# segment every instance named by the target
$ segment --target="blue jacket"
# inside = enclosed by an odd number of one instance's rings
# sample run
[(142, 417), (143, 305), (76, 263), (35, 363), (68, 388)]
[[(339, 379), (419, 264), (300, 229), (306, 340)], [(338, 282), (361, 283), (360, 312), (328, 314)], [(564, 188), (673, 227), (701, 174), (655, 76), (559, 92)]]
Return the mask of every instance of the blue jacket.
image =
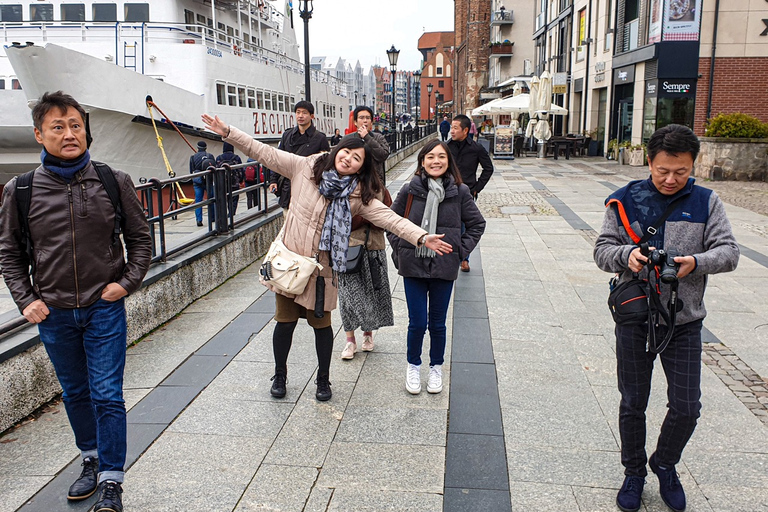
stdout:
[[(695, 270), (679, 281), (678, 294), (683, 303), (683, 310), (677, 314), (677, 325), (705, 318), (706, 314), (703, 299), (707, 281), (707, 275), (734, 270), (738, 264), (739, 250), (722, 202), (714, 191), (695, 185), (692, 177), (681, 191), (672, 196), (660, 194), (650, 179), (633, 181), (615, 192), (606, 201), (617, 199), (621, 202), (632, 230), (641, 237), (663, 212), (669, 203), (679, 197), (684, 197), (650, 241), (649, 246), (667, 250), (674, 249), (681, 255), (693, 255), (697, 264)], [(606, 210), (601, 232), (595, 244), (593, 255), (598, 267), (605, 271), (620, 273), (620, 281), (631, 279), (632, 273), (628, 268), (629, 254), (637, 247), (619, 219), (617, 205), (610, 205)], [(662, 303), (667, 304), (669, 287), (662, 285)], [(648, 266), (641, 273), (642, 278), (647, 276)]]

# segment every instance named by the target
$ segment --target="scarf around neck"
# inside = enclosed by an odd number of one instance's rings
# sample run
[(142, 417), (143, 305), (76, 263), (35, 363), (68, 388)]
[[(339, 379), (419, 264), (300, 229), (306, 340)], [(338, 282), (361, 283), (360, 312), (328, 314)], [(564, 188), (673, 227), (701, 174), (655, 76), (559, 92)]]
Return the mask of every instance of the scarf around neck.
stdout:
[[(436, 234), (437, 220), (439, 205), (445, 198), (445, 191), (442, 178), (430, 178), (427, 179), (428, 191), (424, 213), (422, 218), (421, 227), (430, 234)], [(429, 258), (436, 256), (435, 252), (424, 245), (416, 247), (415, 252), (416, 257)]]
[(65, 181), (69, 182), (77, 172), (79, 172), (86, 168), (90, 161), (89, 151), (87, 150), (78, 158), (71, 160), (63, 160), (57, 157), (50, 155), (44, 148), (41, 152), (41, 161), (44, 167), (49, 170), (62, 177)]
[(330, 200), (322, 228), (319, 249), (329, 251), (332, 270), (343, 273), (346, 269), (346, 259), (352, 220), (349, 196), (358, 185), (358, 179), (356, 175), (340, 176), (334, 168), (323, 173), (322, 181), (319, 186), (319, 191), (322, 196)]

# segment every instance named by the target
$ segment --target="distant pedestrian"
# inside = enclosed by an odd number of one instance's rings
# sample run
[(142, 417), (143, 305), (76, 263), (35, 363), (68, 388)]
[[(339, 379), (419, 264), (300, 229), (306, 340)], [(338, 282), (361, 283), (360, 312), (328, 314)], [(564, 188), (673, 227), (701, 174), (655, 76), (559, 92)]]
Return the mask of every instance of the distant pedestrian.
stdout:
[[(346, 337), (346, 343), (341, 355), (342, 359), (353, 359), (357, 346), (354, 330), (360, 327), (363, 331), (362, 350), (368, 352), (374, 350), (373, 331), (385, 326), (393, 326), (394, 320), (386, 259), (386, 249), (384, 231), (368, 222), (359, 215), (352, 218), (352, 230), (349, 243), (350, 247), (367, 244), (368, 250), (368, 257), (364, 259), (362, 269), (354, 274), (339, 274), (339, 306)], [(372, 160), (371, 168), (385, 186), (385, 164), (390, 152), (388, 143), (382, 134), (372, 132), (373, 111), (368, 107), (360, 106), (354, 110), (354, 119), (358, 134), (365, 143), (366, 151), (370, 153)], [(375, 197), (390, 207), (392, 201), (386, 188), (383, 185)]]
[[(210, 167), (215, 167), (216, 163), (215, 156), (207, 151), (207, 145), (205, 141), (199, 141), (197, 144), (198, 151), (190, 157), (189, 164), (190, 175), (205, 171)], [(212, 177), (192, 177), (195, 194), (195, 202), (198, 203), (204, 200), (207, 192), (209, 200), (213, 194), (212, 183)], [(197, 226), (202, 226), (202, 207), (195, 208), (195, 214)], [(210, 215), (213, 207), (209, 206), (208, 210)]]
[(341, 139), (340, 131), (337, 127), (334, 131), (334, 135), (331, 137), (330, 142), (331, 147), (332, 147), (338, 144)]
[(442, 121), (439, 126), (439, 130), (441, 134), (442, 141), (448, 141), (448, 135), (451, 130), (451, 124), (448, 120), (447, 116), (444, 116)]
[[(313, 123), (315, 110), (313, 104), (304, 100), (296, 103), (294, 110), (297, 126), (285, 131), (278, 146), (279, 149), (301, 156), (307, 156), (330, 150), (327, 136), (316, 128)], [(289, 208), (291, 197), (291, 184), (288, 178), (276, 172), (269, 172), (269, 191), (278, 196), (278, 203), (285, 211)]]
[[(223, 164), (227, 164), (231, 166), (239, 165), (243, 162), (238, 155), (234, 153), (234, 147), (230, 144), (225, 142), (223, 145), (223, 153), (216, 158), (216, 166), (220, 168)], [(231, 171), (229, 182), (229, 190), (232, 194), (240, 188), (244, 180), (244, 173), (243, 169), (235, 169)], [(233, 195), (229, 206), (231, 211), (231, 216), (234, 216), (236, 212), (239, 199), (239, 195)]]
[[(487, 151), (479, 144), (467, 136), (471, 125), (470, 119), (464, 115), (456, 115), (451, 124), (451, 140), (448, 145), (463, 181), (469, 188), (472, 195), (475, 199), (489, 181), (494, 169), (492, 161)], [(470, 272), (469, 259), (469, 252), (461, 263), (461, 271)], [(482, 169), (481, 175), (477, 179), (477, 171), (479, 165)]]
[[(264, 168), (260, 163), (251, 158), (248, 158), (246, 163), (250, 165), (245, 166), (244, 179), (244, 183), (246, 188), (254, 186), (264, 182)], [(261, 189), (257, 189), (246, 192), (247, 208), (250, 209), (254, 207), (260, 208)]]
[(471, 120), (471, 123), (468, 135), (469, 140), (474, 140), (478, 132), (475, 122)]
[[(333, 331), (331, 325), (331, 310), (336, 308), (337, 294), (335, 277), (346, 269), (346, 259), (352, 216), (359, 214), (375, 224), (397, 234), (412, 243), (432, 249), (439, 255), (451, 251), (451, 246), (442, 241), (442, 235), (432, 234), (398, 216), (373, 196), (383, 187), (372, 170), (370, 157), (362, 139), (356, 135), (345, 136), (330, 153), (303, 157), (279, 150), (255, 140), (248, 134), (228, 125), (218, 118), (203, 114), (202, 119), (206, 127), (232, 143), (246, 154), (293, 180), (292, 207), (287, 211), (283, 228), (283, 242), (289, 249), (305, 256), (316, 256), (324, 268), (312, 276), (303, 293), (297, 296), (285, 295), (268, 285), (276, 294), (275, 330), (273, 334), (273, 348), (275, 360), (275, 374), (270, 392), (276, 399), (286, 396), (287, 360), (292, 343), (293, 333), (299, 318), (305, 318), (315, 331), (315, 345), (318, 361), (316, 398), (320, 401), (330, 400), (332, 394), (329, 376), (333, 342)], [(320, 287), (324, 292), (322, 296), (317, 296), (318, 280), (322, 280)]]
[[(672, 124), (656, 130), (647, 143), (650, 178), (631, 182), (609, 196), (601, 231), (594, 246), (594, 258), (599, 268), (607, 272), (620, 274), (620, 284), (638, 276), (651, 281), (646, 291), (652, 322), (615, 325), (618, 388), (621, 394), (619, 413), (619, 430), (625, 479), (616, 499), (618, 507), (625, 511), (639, 511), (648, 465), (658, 477), (660, 497), (672, 510), (681, 511), (686, 508), (686, 498), (675, 467), (695, 429), (701, 408), (702, 321), (706, 315), (703, 299), (708, 275), (735, 270), (739, 259), (739, 250), (722, 202), (714, 191), (695, 185), (691, 173), (700, 148), (700, 141), (688, 127)], [(654, 453), (648, 458), (646, 452), (646, 410), (651, 390), (652, 373), (658, 352), (667, 381), (667, 413), (662, 425)], [(654, 258), (657, 264), (649, 265), (649, 256), (662, 256), (655, 251), (664, 249), (674, 260)], [(656, 302), (670, 308), (663, 323)], [(677, 293), (677, 302), (668, 302), (674, 289)], [(638, 246), (642, 236), (648, 240), (644, 249)], [(662, 292), (657, 302), (652, 296), (657, 288)], [(657, 272), (668, 265), (660, 280)]]
[[(130, 175), (91, 160), (88, 148), (90, 135), (86, 130), (85, 110), (73, 97), (60, 91), (43, 94), (32, 110), (35, 138), (43, 147), (40, 166), (33, 171), (13, 179), (5, 186), (0, 214), (0, 264), (6, 284), (19, 310), (30, 323), (36, 324), (40, 339), (52, 363), (63, 392), (63, 402), (82, 461), (82, 473), (68, 489), (67, 500), (84, 500), (98, 491), (97, 501), (91, 510), (122, 512), (122, 489), (127, 451), (126, 418), (123, 387), (127, 340), (125, 297), (139, 289), (149, 266), (152, 253), (152, 240), (145, 215)], [(43, 450), (41, 458), (50, 455)]]
[(392, 248), (392, 257), (399, 274), (403, 277), (409, 320), (407, 339), (407, 357), (406, 390), (412, 394), (419, 394), (422, 388), (420, 375), (422, 346), (426, 329), (430, 334), (430, 369), (427, 386), (428, 393), (442, 392), (442, 371), (446, 342), (446, 317), (454, 282), (457, 278), (459, 262), (474, 249), (483, 234), (486, 223), (475, 203), (468, 187), (464, 184), (446, 143), (432, 139), (418, 153), (416, 173), (408, 184), (402, 188), (391, 208), (398, 214), (402, 215), (431, 233), (441, 233), (452, 248), (451, 254), (437, 259), (433, 251), (423, 247), (417, 247), (391, 233), (387, 234)]

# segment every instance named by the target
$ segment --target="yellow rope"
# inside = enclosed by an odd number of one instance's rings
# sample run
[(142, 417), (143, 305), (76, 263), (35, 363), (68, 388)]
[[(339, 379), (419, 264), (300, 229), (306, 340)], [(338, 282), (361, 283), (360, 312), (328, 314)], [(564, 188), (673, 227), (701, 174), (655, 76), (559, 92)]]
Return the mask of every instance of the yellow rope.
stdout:
[[(175, 176), (170, 163), (168, 159), (162, 142), (162, 138), (159, 134), (153, 114), (151, 105), (148, 105), (149, 112), (154, 130), (156, 135), (158, 147), (160, 148), (165, 165), (169, 176), (171, 177)], [(190, 204), (194, 202), (194, 199), (187, 198), (183, 190), (178, 182), (174, 182), (177, 188), (182, 197), (179, 201), (183, 204)]]

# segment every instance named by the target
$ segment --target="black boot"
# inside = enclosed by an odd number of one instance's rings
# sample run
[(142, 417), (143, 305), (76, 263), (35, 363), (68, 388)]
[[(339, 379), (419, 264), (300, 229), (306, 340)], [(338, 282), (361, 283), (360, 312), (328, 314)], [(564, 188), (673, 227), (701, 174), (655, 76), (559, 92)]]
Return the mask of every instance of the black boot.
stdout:
[(97, 457), (86, 457), (81, 464), (83, 468), (81, 473), (77, 480), (71, 485), (68, 492), (67, 499), (72, 500), (81, 500), (90, 497), (97, 490), (97, 480), (99, 468), (99, 462)]
[(318, 375), (318, 376), (315, 382), (317, 386), (316, 397), (317, 401), (328, 401), (332, 396), (331, 384), (329, 381), (329, 375)]
[(123, 491), (120, 484), (111, 480), (107, 480), (99, 484), (99, 498), (93, 509), (93, 512), (123, 512), (123, 509), (121, 496)]
[(273, 397), (277, 398), (281, 398), (285, 397), (286, 391), (287, 373), (285, 369), (276, 369), (275, 374), (271, 379), (273, 383), (270, 392)]

